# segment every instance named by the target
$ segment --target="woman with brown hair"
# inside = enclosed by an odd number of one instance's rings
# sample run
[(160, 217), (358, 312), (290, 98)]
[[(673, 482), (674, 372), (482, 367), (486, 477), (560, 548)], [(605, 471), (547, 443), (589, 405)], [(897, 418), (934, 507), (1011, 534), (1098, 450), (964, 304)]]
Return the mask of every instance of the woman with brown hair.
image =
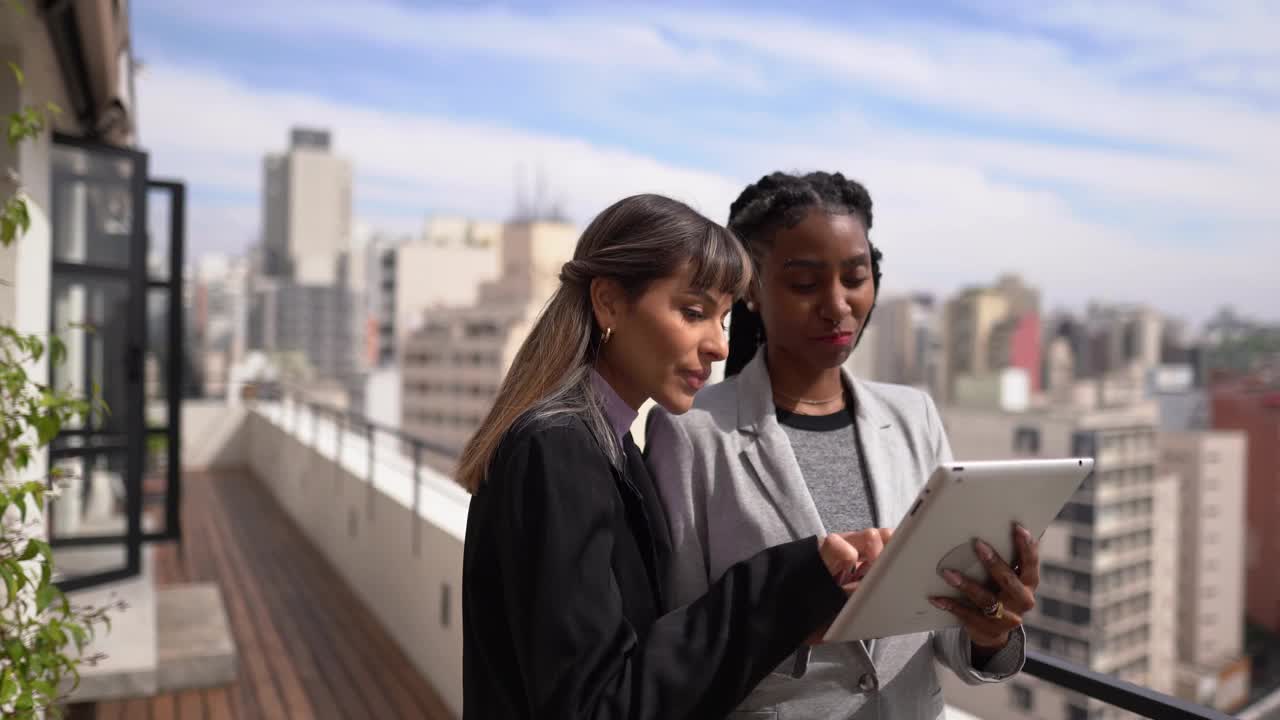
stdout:
[(459, 477), (473, 493), (466, 535), (463, 588), (465, 718), (715, 718), (728, 713), (770, 670), (834, 617), (850, 590), (855, 566), (868, 560), (869, 533), (815, 535), (761, 551), (730, 568), (701, 595), (664, 614), (668, 591), (664, 584), (671, 547), (662, 506), (628, 429), (648, 397), (671, 413), (685, 412), (710, 373), (711, 363), (727, 357), (724, 317), (749, 280), (750, 262), (733, 234), (681, 203), (653, 194), (623, 199), (600, 214), (584, 232), (553, 296), (514, 359), (493, 408), (464, 452)]

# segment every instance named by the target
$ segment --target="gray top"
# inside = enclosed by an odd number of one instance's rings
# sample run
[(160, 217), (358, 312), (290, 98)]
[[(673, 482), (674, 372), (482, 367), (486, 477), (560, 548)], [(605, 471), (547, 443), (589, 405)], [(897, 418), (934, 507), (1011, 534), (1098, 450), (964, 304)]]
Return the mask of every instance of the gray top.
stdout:
[(844, 409), (834, 414), (818, 416), (798, 415), (779, 409), (776, 416), (789, 440), (803, 476), (825, 528), (830, 532), (846, 532), (878, 527), (869, 480), (862, 467), (853, 415)]
[[(777, 409), (776, 416), (790, 442), (806, 486), (809, 490), (821, 520), (828, 532), (846, 532), (878, 527), (872, 486), (862, 461), (854, 414), (848, 409), (829, 415), (816, 416), (800, 415)], [(1009, 674), (1016, 672), (1021, 665), (1023, 649), (1021, 635), (1015, 634), (1010, 643), (978, 668), (986, 673)], [(823, 709), (821, 717), (837, 717), (843, 704), (841, 700)], [(830, 659), (820, 655), (810, 665), (818, 665)], [(875, 641), (867, 641), (867, 649), (873, 652)]]

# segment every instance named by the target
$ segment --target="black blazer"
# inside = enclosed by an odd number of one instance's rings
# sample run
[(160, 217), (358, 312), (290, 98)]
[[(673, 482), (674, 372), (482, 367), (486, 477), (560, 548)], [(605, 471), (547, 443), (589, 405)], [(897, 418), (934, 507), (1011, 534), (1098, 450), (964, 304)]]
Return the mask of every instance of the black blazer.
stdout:
[(833, 618), (845, 599), (821, 560), (814, 537), (771, 548), (733, 567), (700, 598), (665, 615), (660, 615), (669, 544), (664, 512), (634, 444), (627, 444), (627, 471), (615, 470), (581, 418), (563, 416), (520, 424), (502, 440), (486, 482), (471, 501), (466, 534), (463, 581), (464, 719), (512, 718), (571, 720), (579, 718), (716, 718), (728, 713), (813, 630)]

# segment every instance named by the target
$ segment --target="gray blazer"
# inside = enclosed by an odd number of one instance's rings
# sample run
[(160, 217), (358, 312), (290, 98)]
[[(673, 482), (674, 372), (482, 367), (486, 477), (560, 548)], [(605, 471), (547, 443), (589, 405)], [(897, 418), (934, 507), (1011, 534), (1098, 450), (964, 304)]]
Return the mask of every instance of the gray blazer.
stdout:
[[(675, 417), (657, 407), (651, 412), (646, 433), (646, 452), (670, 525), (673, 552), (670, 603), (677, 608), (698, 597), (732, 565), (772, 545), (826, 532), (784, 431), (778, 422), (762, 349), (738, 376), (700, 391), (691, 412)], [(1002, 681), (1020, 671), (1025, 657), (1025, 634), (1020, 628), (1009, 645), (980, 672), (972, 666), (970, 640), (961, 628), (886, 638), (871, 642), (824, 645), (802, 650), (767, 677), (730, 717), (765, 719), (833, 718), (934, 720), (943, 716), (944, 704), (933, 660), (939, 660), (970, 685)], [(951, 460), (951, 451), (937, 409), (928, 394), (905, 386), (864, 382), (844, 374), (854, 396), (856, 422), (869, 472), (875, 509), (882, 525), (896, 527), (938, 463)]]

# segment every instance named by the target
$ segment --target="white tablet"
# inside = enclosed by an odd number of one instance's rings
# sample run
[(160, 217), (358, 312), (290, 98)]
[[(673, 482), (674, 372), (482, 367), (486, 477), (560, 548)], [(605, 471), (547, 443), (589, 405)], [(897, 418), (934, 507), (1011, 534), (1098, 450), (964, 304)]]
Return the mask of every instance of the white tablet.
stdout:
[(1014, 563), (1013, 523), (1018, 522), (1039, 538), (1093, 470), (1093, 459), (1073, 458), (1069, 459), (968, 462), (939, 466), (875, 563), (829, 628), (824, 638), (828, 642), (863, 640), (936, 630), (960, 624), (955, 616), (930, 604), (931, 596), (961, 597), (939, 574), (947, 567), (980, 581), (988, 581), (987, 574), (973, 547), (973, 538), (982, 538), (1010, 563)]

